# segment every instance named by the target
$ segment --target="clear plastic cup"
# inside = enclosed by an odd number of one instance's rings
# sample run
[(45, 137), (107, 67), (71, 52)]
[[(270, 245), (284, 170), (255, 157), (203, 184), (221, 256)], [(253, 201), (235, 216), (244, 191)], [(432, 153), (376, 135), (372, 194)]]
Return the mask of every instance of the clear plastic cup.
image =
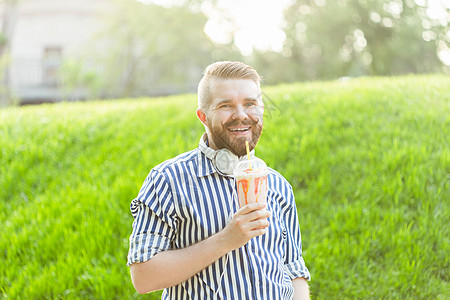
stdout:
[(233, 173), (236, 181), (239, 203), (240, 207), (251, 203), (260, 202), (267, 203), (267, 193), (268, 185), (267, 181), (268, 169), (264, 161), (258, 158), (250, 159), (251, 171), (249, 167), (249, 161), (245, 160), (238, 163)]

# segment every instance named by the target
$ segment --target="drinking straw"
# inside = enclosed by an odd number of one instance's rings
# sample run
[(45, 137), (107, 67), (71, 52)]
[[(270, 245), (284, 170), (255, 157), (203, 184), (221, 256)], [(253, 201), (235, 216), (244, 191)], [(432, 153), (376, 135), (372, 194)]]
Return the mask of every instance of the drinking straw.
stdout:
[(248, 141), (245, 141), (247, 154), (248, 158), (249, 165), (249, 169), (250, 171), (252, 170), (250, 158), (249, 144)]

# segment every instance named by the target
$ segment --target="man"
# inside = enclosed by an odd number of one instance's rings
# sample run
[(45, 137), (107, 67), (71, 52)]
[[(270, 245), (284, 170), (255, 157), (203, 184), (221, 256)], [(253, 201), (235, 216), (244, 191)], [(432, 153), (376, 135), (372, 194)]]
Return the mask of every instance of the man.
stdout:
[(236, 162), (247, 153), (245, 141), (249, 141), (252, 154), (262, 132), (264, 106), (261, 98), (260, 77), (253, 68), (239, 62), (217, 62), (207, 67), (198, 88), (198, 103), (197, 116), (204, 125), (206, 133), (200, 139), (199, 148), (180, 155), (153, 168), (144, 183), (137, 197), (131, 204), (131, 211), (135, 219), (131, 236), (128, 258), (133, 284), (140, 294), (165, 288), (162, 299), (309, 299), (309, 289), (306, 281), (311, 277), (302, 257), (301, 239), (295, 202), (291, 186), (280, 174), (271, 169), (268, 176), (268, 189), (267, 204), (252, 203), (239, 208), (235, 181), (231, 173)]

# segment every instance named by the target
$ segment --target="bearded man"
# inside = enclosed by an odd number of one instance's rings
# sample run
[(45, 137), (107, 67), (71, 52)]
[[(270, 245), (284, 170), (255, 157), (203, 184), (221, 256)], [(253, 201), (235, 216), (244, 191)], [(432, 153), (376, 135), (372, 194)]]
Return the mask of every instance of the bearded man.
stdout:
[(140, 294), (163, 289), (162, 299), (309, 299), (309, 290), (307, 282), (310, 278), (310, 274), (303, 260), (301, 238), (296, 205), (291, 185), (277, 172), (269, 167), (267, 201), (252, 203), (239, 207), (235, 182), (232, 172), (237, 162), (247, 155), (245, 141), (249, 141), (249, 149), (252, 155), (262, 132), (264, 107), (260, 87), (260, 76), (253, 68), (240, 62), (215, 62), (207, 67), (198, 87), (198, 103), (197, 116), (204, 126), (206, 131), (200, 139), (199, 147), (160, 164), (150, 171), (138, 195), (131, 203), (131, 212), (134, 218), (127, 264), (130, 268), (133, 285)]

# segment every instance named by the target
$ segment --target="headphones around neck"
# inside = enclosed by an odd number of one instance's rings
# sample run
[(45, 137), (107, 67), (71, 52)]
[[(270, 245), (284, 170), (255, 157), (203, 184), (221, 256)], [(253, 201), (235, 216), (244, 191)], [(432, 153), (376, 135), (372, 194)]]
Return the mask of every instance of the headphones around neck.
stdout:
[[(199, 147), (200, 151), (205, 154), (205, 156), (211, 160), (213, 164), (217, 171), (223, 175), (232, 175), (233, 172), (237, 164), (241, 161), (247, 159), (247, 156), (238, 157), (228, 149), (224, 148), (217, 150), (212, 149), (207, 145), (205, 141), (206, 137), (206, 133), (200, 138)], [(254, 155), (254, 150), (251, 150), (250, 155), (253, 159)]]

